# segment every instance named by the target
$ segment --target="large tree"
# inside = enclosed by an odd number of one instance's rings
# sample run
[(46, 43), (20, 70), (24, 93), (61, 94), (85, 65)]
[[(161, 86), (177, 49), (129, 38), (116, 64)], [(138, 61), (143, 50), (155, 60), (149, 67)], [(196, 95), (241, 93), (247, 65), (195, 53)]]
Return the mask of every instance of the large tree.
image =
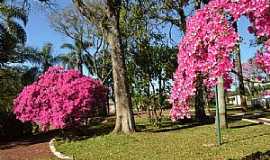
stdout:
[(135, 131), (135, 124), (132, 109), (131, 103), (131, 99), (127, 82), (125, 61), (122, 41), (120, 29), (119, 24), (120, 12), (122, 4), (120, 0), (109, 1), (91, 1), (85, 2), (82, 0), (73, 0), (74, 4), (78, 9), (89, 21), (97, 26), (97, 28), (100, 28), (103, 35), (109, 44), (112, 52), (111, 55), (113, 71), (114, 91), (116, 106), (116, 122), (114, 130), (115, 133), (122, 132), (126, 133), (130, 133)]

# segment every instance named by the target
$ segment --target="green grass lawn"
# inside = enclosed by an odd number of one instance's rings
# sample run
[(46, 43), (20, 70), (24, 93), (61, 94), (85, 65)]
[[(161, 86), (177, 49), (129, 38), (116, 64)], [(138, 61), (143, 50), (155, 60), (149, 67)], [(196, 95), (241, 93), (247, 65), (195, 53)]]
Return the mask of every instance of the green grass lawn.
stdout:
[(250, 154), (258, 151), (265, 152), (270, 150), (270, 126), (262, 125), (255, 125), (247, 122), (239, 121), (234, 121), (229, 124), (229, 129), (222, 131), (223, 144), (219, 147), (215, 145), (216, 140), (214, 124), (199, 125), (185, 124), (172, 124), (167, 120), (163, 121), (163, 127), (159, 128), (150, 127), (145, 118), (136, 118), (137, 124), (142, 131), (129, 135), (115, 135), (111, 134), (99, 136), (94, 136), (84, 140), (68, 142), (59, 141), (56, 146), (58, 150), (70, 156), (74, 156), (76, 160), (96, 160), (100, 159), (109, 160), (140, 160), (144, 159), (149, 160), (155, 160), (190, 159), (211, 159), (215, 160), (220, 159), (239, 159)]

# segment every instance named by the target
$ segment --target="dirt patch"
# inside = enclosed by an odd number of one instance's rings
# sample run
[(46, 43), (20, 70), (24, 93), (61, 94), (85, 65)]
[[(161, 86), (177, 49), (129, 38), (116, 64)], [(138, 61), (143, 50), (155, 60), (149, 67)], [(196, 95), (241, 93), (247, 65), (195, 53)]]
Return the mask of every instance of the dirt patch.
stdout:
[(31, 160), (44, 159), (44, 160), (52, 158), (53, 156), (49, 149), (48, 144), (48, 142), (44, 142), (35, 144), (30, 144), (18, 142), (13, 142), (8, 145), (9, 146), (2, 147), (2, 149), (0, 149), (0, 160)]
[(23, 139), (19, 139), (11, 141), (12, 140), (2, 139), (0, 141), (0, 160), (47, 160), (54, 157), (49, 148), (49, 143), (50, 139), (54, 137), (58, 133), (55, 131), (50, 131), (52, 132), (44, 133), (40, 134), (29, 137), (27, 137)]

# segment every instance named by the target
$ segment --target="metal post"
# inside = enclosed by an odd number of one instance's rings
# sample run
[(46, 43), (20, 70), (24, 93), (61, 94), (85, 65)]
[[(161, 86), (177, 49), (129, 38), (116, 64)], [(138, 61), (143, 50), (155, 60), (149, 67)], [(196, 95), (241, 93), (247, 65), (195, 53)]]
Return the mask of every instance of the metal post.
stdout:
[(222, 141), (221, 143), (221, 132), (220, 121), (219, 108), (218, 93), (218, 88), (216, 84), (215, 90), (216, 106), (216, 116), (215, 120), (216, 128), (217, 144), (220, 145), (221, 145)]

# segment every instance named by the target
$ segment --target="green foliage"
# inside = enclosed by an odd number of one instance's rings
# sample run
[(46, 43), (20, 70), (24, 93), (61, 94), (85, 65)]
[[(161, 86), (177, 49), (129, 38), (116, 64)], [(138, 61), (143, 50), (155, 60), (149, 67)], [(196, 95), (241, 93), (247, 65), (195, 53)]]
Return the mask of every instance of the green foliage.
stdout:
[(37, 68), (21, 67), (9, 67), (7, 68), (1, 68), (0, 71), (0, 112), (10, 112), (12, 108), (13, 102), (13, 100), (22, 89), (24, 86), (29, 84), (33, 82), (36, 78), (38, 73), (39, 73)]
[[(153, 97), (158, 96), (159, 101), (161, 102), (162, 96), (168, 95), (170, 91), (170, 85), (169, 81), (172, 77), (172, 73), (174, 72), (176, 65), (176, 50), (173, 48), (158, 46), (142, 45), (140, 48), (140, 52), (134, 56), (136, 68), (135, 75), (133, 83), (135, 84), (133, 90), (134, 88), (134, 95), (139, 94), (150, 98), (151, 93)], [(160, 106), (163, 106), (163, 104), (159, 103)]]
[(60, 55), (56, 57), (64, 66), (69, 69), (73, 69), (78, 68), (76, 69), (82, 68), (82, 62), (78, 62), (82, 60), (83, 49), (84, 51), (84, 45), (80, 40), (76, 39), (75, 41), (74, 39), (74, 44), (66, 43), (62, 44), (61, 48), (69, 50), (67, 51), (69, 52)]
[(28, 19), (26, 18), (28, 17), (26, 12), (27, 11), (22, 8), (17, 7), (14, 5), (7, 4), (7, 1), (4, 0), (0, 2), (0, 54), (0, 65), (9, 61), (13, 61), (18, 55), (19, 54), (17, 50), (15, 49), (20, 45), (24, 45), (26, 41), (26, 34), (23, 27), (20, 22), (22, 22), (24, 26), (25, 25), (26, 25)]
[(99, 53), (96, 57), (95, 64), (92, 64), (96, 66), (96, 71), (97, 77), (98, 77), (108, 86), (112, 87), (113, 83), (112, 74), (112, 66), (111, 57), (110, 53), (106, 50), (102, 50), (101, 49), (100, 54)]
[(12, 113), (6, 112), (0, 112), (0, 139), (4, 138), (7, 139), (22, 138), (20, 137), (28, 136), (32, 134), (32, 124), (30, 123), (23, 123), (17, 119), (16, 120), (16, 116)]
[(160, 14), (159, 5), (164, 2), (158, 1), (132, 1), (128, 2), (122, 2), (125, 4), (121, 7), (120, 14), (120, 25), (126, 59), (128, 81), (130, 86), (133, 100), (133, 108), (137, 108), (137, 110), (147, 110), (150, 122), (156, 126), (159, 124), (162, 116), (162, 109), (169, 106), (164, 99), (166, 99), (170, 91), (172, 75), (177, 65), (176, 58), (177, 49), (169, 45), (166, 38), (166, 34), (162, 30), (162, 25), (160, 25), (156, 14)]
[(25, 85), (32, 83), (36, 77), (37, 72), (37, 68), (17, 67), (11, 67), (7, 68), (1, 68), (0, 71), (0, 137), (11, 138), (16, 138), (31, 134), (32, 132), (32, 125), (28, 123), (25, 124), (16, 119), (14, 114), (11, 113), (12, 108), (13, 104), (13, 100), (22, 89)]
[(14, 69), (10, 69), (6, 68), (8, 69), (0, 69), (0, 112), (8, 112), (11, 110), (13, 98), (15, 98), (19, 92), (22, 88), (23, 87), (20, 80), (21, 79), (20, 77), (21, 73), (18, 71)]
[(24, 55), (26, 60), (32, 64), (34, 64), (38, 65), (43, 72), (44, 72), (51, 66), (56, 63), (56, 60), (54, 56), (53, 55), (53, 44), (49, 43), (45, 43), (41, 49), (37, 49), (29, 47), (25, 49), (25, 53)]
[(31, 84), (37, 79), (40, 72), (39, 73), (39, 68), (37, 67), (33, 67), (29, 69), (24, 72), (21, 76), (21, 82), (23, 86), (27, 86), (27, 85)]

